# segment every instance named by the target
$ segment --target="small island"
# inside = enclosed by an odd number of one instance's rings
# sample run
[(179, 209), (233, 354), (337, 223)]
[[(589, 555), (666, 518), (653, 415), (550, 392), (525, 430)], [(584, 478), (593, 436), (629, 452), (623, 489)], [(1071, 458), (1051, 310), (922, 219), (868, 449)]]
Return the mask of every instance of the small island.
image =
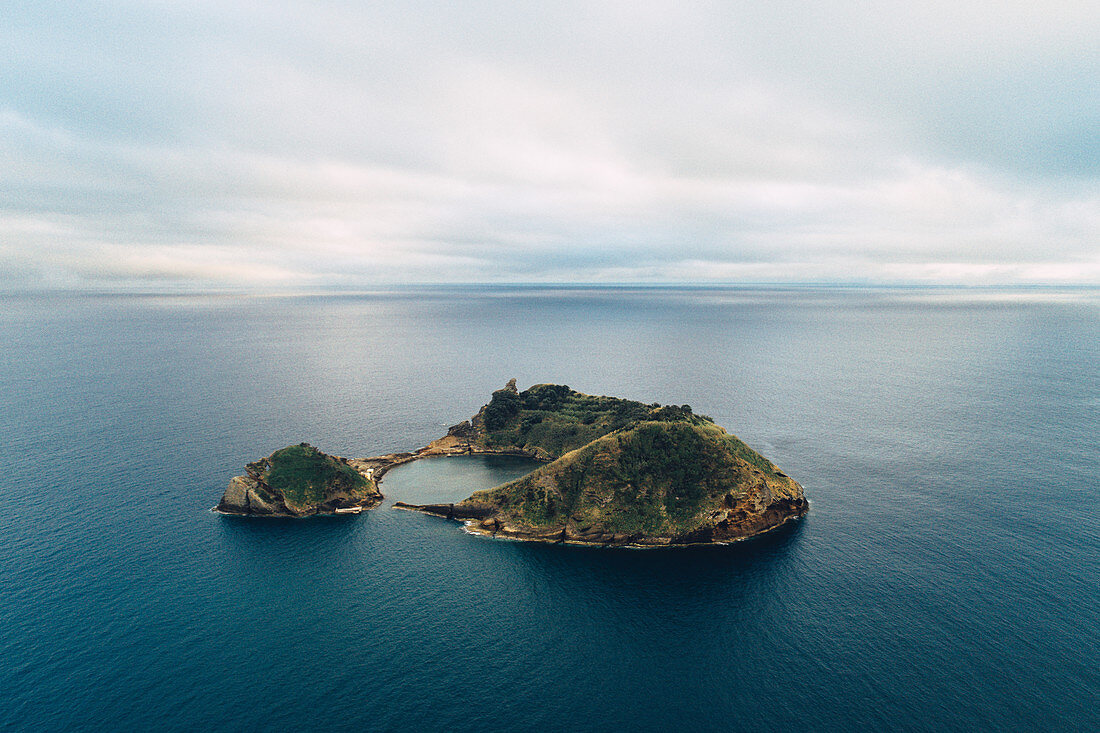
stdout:
[(357, 513), (381, 503), (380, 479), (391, 467), (429, 456), (488, 454), (524, 456), (546, 463), (526, 476), (496, 488), (480, 491), (458, 504), (413, 505), (397, 502), (395, 507), (463, 521), (471, 533), (525, 540), (609, 546), (672, 546), (730, 542), (770, 531), (804, 515), (809, 510), (801, 486), (761, 455), (703, 415), (695, 415), (690, 406), (661, 405), (579, 393), (563, 385), (536, 385), (520, 393), (513, 379), (470, 419), (450, 428), (445, 436), (416, 451), (359, 459), (329, 456), (306, 444), (285, 448), (248, 466), (246, 476), (234, 477), (216, 510), (226, 514), (300, 517), (319, 514)]
[(296, 517), (322, 513), (356, 512), (376, 505), (383, 499), (376, 483), (370, 479), (370, 475), (358, 470), (345, 458), (326, 455), (306, 442), (275, 451), (272, 455), (246, 465), (246, 474), (232, 479), (215, 511), (226, 514)]

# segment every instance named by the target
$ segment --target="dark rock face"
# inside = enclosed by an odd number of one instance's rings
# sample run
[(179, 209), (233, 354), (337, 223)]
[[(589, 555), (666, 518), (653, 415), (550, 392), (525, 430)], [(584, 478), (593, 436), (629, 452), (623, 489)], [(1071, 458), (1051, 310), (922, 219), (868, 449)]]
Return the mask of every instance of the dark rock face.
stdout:
[(232, 478), (216, 510), (224, 514), (251, 515), (260, 516), (281, 515), (292, 516), (293, 512), (281, 499), (272, 495), (253, 475)]
[(672, 544), (693, 544), (734, 541), (766, 532), (779, 527), (790, 520), (800, 518), (808, 512), (808, 504), (804, 498), (781, 499), (774, 502), (761, 513), (750, 513), (743, 508), (728, 512), (725, 518), (712, 525), (673, 538)]
[(481, 519), (493, 514), (493, 508), (486, 506), (470, 506), (452, 503), (443, 504), (414, 505), (399, 501), (394, 504), (395, 508), (414, 510), (433, 515), (456, 520)]
[(466, 439), (474, 437), (476, 432), (468, 419), (449, 428), (447, 434), (449, 436)]

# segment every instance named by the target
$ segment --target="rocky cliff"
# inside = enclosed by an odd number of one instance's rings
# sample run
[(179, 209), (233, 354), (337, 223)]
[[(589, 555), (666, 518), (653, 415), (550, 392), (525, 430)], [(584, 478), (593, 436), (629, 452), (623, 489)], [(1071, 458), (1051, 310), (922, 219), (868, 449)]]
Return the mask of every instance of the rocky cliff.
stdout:
[(325, 454), (309, 444), (303, 443), (276, 451), (268, 457), (247, 465), (245, 476), (233, 477), (215, 510), (227, 514), (299, 517), (369, 508), (380, 502), (382, 497), (370, 470), (362, 471), (350, 460)]

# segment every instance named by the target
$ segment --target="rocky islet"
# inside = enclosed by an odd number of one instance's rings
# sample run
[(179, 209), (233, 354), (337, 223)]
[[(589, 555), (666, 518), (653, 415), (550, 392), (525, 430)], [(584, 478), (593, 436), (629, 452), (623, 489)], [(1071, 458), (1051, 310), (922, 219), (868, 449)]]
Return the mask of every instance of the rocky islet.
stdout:
[(563, 385), (536, 385), (520, 393), (513, 379), (472, 418), (451, 427), (445, 436), (416, 451), (356, 459), (329, 456), (306, 444), (290, 446), (248, 466), (245, 475), (233, 478), (216, 509), (223, 514), (297, 517), (358, 512), (381, 504), (380, 479), (394, 466), (427, 457), (482, 454), (523, 456), (546, 463), (520, 479), (473, 495), (457, 504), (414, 505), (397, 502), (394, 506), (465, 522), (472, 533), (523, 540), (609, 546), (671, 546), (731, 542), (770, 531), (809, 511), (802, 487), (776, 466), (705, 416), (694, 414), (689, 406), (659, 405), (579, 393)]

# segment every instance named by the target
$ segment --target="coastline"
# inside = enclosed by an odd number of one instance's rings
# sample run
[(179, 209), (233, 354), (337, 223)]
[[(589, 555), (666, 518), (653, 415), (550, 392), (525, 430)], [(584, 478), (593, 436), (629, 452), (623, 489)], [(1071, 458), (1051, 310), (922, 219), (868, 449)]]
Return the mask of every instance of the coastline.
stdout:
[(493, 540), (540, 543), (545, 544), (558, 544), (581, 547), (604, 549), (621, 549), (652, 550), (669, 548), (705, 547), (726, 546), (759, 538), (778, 531), (804, 519), (808, 514), (808, 509), (806, 513), (787, 516), (778, 524), (748, 535), (716, 541), (681, 543), (668, 542), (638, 543), (602, 543), (579, 540), (553, 540), (535, 536), (510, 535), (490, 532), (471, 525), (473, 520), (463, 521), (463, 531), (468, 534)]
[[(807, 516), (810, 509), (809, 501), (804, 499), (794, 512), (785, 514), (778, 522), (745, 534), (693, 542), (675, 542), (678, 538), (661, 536), (645, 537), (638, 533), (625, 534), (615, 533), (609, 536), (601, 533), (598, 539), (586, 539), (583, 535), (572, 534), (564, 527), (541, 531), (504, 525), (481, 507), (464, 507), (453, 504), (414, 505), (398, 501), (391, 508), (420, 513), (462, 523), (464, 533), (490, 539), (603, 548), (649, 549), (725, 545), (757, 538), (780, 529)], [(495, 523), (495, 530), (482, 525), (487, 522)]]
[[(664, 407), (578, 393), (563, 385), (535, 385), (521, 394), (512, 379), (472, 419), (450, 427), (445, 435), (416, 450), (355, 459), (325, 455), (306, 443), (279, 450), (270, 457), (247, 464), (247, 475), (233, 478), (216, 510), (223, 514), (296, 518), (360, 513), (386, 502), (381, 485), (391, 468), (425, 458), (459, 456), (512, 456), (540, 462), (553, 462), (561, 475), (576, 473), (573, 501), (565, 510), (549, 494), (561, 476), (538, 469), (498, 489), (523, 492), (522, 501), (484, 489), (457, 503), (412, 504), (397, 500), (388, 506), (463, 521), (467, 534), (555, 544), (642, 548), (726, 544), (765, 534), (807, 514), (810, 509), (800, 485), (706, 416), (694, 416), (689, 405)], [(619, 460), (631, 460), (633, 481), (653, 483), (655, 494), (648, 509), (620, 508), (616, 488), (624, 479)], [(664, 496), (674, 477), (686, 475), (685, 461), (715, 473), (714, 484), (702, 493)], [(267, 485), (274, 461), (279, 461), (279, 480), (297, 470), (308, 488), (286, 494)], [(526, 441), (522, 429), (543, 424), (549, 406), (566, 416), (541, 429), (538, 440)], [(578, 488), (591, 468), (599, 487)], [(578, 425), (598, 422), (599, 426), (579, 440)], [(520, 434), (494, 432), (510, 419)], [(613, 421), (631, 416), (629, 431)], [(330, 487), (320, 497), (312, 481)]]
[[(453, 503), (418, 505), (397, 501), (390, 508), (416, 512), (462, 523), (462, 530), (468, 534), (489, 539), (598, 548), (651, 549), (726, 545), (756, 538), (774, 532), (806, 516), (810, 508), (809, 501), (803, 498), (798, 502), (778, 501), (769, 506), (758, 516), (762, 517), (772, 510), (781, 513), (779, 521), (742, 534), (716, 537), (703, 535), (698, 541), (675, 541), (682, 538), (662, 536), (647, 537), (639, 533), (605, 533), (601, 531), (581, 535), (564, 527), (541, 531), (531, 528), (509, 526), (494, 516), (492, 507), (468, 506)], [(223, 511), (220, 504), (211, 509), (212, 513), (235, 517), (265, 517), (279, 519), (302, 519), (310, 517), (356, 516), (380, 505), (386, 500), (380, 486), (386, 473), (395, 467), (428, 458), (480, 455), (514, 456), (547, 463), (547, 458), (526, 450), (513, 448), (499, 449), (478, 447), (449, 434), (413, 452), (401, 452), (363, 458), (346, 459), (346, 463), (370, 482), (373, 493), (356, 503), (303, 513), (285, 512), (254, 513)]]
[[(327, 508), (317, 507), (312, 511), (295, 512), (286, 507), (286, 511), (257, 512), (247, 511), (227, 511), (223, 509), (224, 501), (212, 507), (210, 511), (221, 516), (240, 517), (261, 517), (283, 519), (298, 519), (312, 517), (353, 516), (377, 507), (384, 502), (385, 496), (381, 490), (380, 485), (386, 473), (397, 466), (428, 458), (474, 455), (488, 455), (511, 456), (546, 462), (546, 458), (533, 452), (515, 448), (501, 449), (481, 448), (448, 434), (415, 451), (394, 453), (371, 457), (346, 459), (347, 465), (353, 468), (369, 482), (374, 491), (359, 501)], [(237, 476), (231, 481), (247, 481), (246, 477)]]

